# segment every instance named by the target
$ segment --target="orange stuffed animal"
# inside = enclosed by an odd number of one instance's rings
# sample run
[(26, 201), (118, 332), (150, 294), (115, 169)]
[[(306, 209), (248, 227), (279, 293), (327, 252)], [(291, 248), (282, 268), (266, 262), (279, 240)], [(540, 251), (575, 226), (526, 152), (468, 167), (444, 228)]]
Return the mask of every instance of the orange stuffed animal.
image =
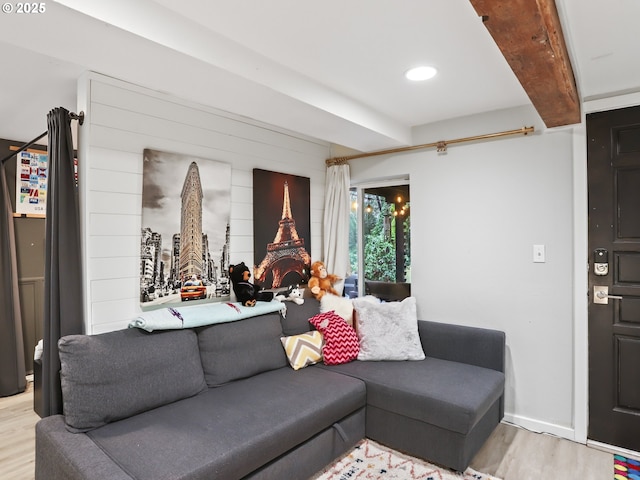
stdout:
[(325, 293), (330, 293), (336, 295), (340, 294), (333, 288), (332, 284), (342, 278), (332, 274), (328, 274), (324, 263), (320, 261), (315, 261), (311, 267), (311, 278), (309, 279), (308, 286), (311, 292), (316, 299), (319, 300), (323, 297)]

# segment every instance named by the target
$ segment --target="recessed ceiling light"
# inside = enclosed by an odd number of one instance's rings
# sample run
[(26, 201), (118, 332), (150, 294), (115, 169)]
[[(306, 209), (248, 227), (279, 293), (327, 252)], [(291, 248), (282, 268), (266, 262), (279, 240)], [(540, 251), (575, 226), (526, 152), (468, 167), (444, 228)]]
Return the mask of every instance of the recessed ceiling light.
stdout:
[(413, 81), (422, 81), (427, 80), (433, 78), (437, 74), (437, 70), (433, 67), (429, 66), (420, 66), (408, 70), (405, 74), (406, 78)]

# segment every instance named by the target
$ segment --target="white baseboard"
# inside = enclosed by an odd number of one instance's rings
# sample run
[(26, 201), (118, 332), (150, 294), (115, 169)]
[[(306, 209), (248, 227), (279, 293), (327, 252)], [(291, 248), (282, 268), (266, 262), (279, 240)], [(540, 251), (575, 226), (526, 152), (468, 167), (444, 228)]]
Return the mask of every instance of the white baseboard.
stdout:
[(606, 444), (592, 440), (587, 440), (587, 446), (610, 453), (615, 454), (619, 454), (626, 457), (632, 457), (630, 458), (640, 459), (640, 452), (638, 452), (619, 447), (614, 446)]
[[(578, 443), (585, 444), (585, 442), (575, 438), (576, 434), (575, 429), (536, 420), (521, 416), (505, 413), (502, 422), (508, 424), (531, 431), (535, 433), (549, 434)], [(640, 452), (635, 451), (587, 439), (586, 446), (606, 452), (640, 460)]]
[(572, 428), (545, 422), (529, 418), (522, 416), (505, 413), (503, 421), (536, 433), (544, 433), (553, 435), (573, 441), (576, 441), (575, 434), (575, 430)]

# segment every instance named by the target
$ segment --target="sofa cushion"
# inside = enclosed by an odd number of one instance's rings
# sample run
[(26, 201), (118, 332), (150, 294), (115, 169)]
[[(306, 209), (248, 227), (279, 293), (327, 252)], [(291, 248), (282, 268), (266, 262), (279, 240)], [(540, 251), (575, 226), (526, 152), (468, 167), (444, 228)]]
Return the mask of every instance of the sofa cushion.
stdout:
[(86, 431), (201, 392), (206, 386), (198, 349), (197, 338), (192, 330), (168, 331), (149, 333), (136, 329), (127, 329), (96, 335), (73, 335), (62, 337), (58, 342), (61, 365), (61, 380), (64, 414), (68, 429), (75, 432)]
[(334, 312), (330, 311), (325, 313), (320, 313), (316, 315), (309, 320), (323, 335), (325, 343), (322, 350), (323, 354), (323, 360), (326, 365), (335, 365), (349, 362), (357, 358), (359, 347), (358, 339), (353, 327), (347, 324), (345, 320)]
[(197, 396), (164, 406), (90, 432), (91, 438), (133, 478), (140, 480), (179, 479), (183, 480), (240, 479), (273, 460), (352, 413), (364, 408), (366, 395), (364, 383), (357, 379), (312, 367), (296, 372), (287, 366), (205, 391)]
[(315, 328), (310, 324), (309, 319), (320, 312), (320, 302), (316, 299), (312, 297), (308, 298), (304, 297), (304, 303), (300, 305), (290, 302), (286, 302), (287, 308), (286, 313), (281, 320), (283, 334), (286, 336), (295, 335), (307, 332)]
[(219, 386), (235, 380), (249, 377), (262, 372), (283, 367), (289, 365), (280, 340), (282, 333), (279, 313), (272, 313), (233, 322), (213, 325), (197, 329), (200, 352), (206, 382), (209, 387)]
[(464, 434), (468, 433), (494, 403), (503, 394), (505, 378), (502, 372), (472, 365), (428, 357), (421, 361), (405, 362), (383, 361), (374, 363), (357, 361), (347, 364), (328, 367), (322, 367), (364, 380), (367, 385), (367, 404), (378, 408)]
[(421, 360), (425, 358), (418, 331), (416, 304), (416, 297), (409, 297), (399, 302), (382, 303), (369, 301), (366, 297), (353, 300), (356, 311), (356, 328), (360, 344), (358, 360)]
[(281, 341), (288, 359), (289, 363), (294, 370), (298, 370), (305, 367), (322, 361), (322, 357), (323, 337), (321, 332), (317, 331), (312, 331), (307, 333), (286, 337), (282, 337)]

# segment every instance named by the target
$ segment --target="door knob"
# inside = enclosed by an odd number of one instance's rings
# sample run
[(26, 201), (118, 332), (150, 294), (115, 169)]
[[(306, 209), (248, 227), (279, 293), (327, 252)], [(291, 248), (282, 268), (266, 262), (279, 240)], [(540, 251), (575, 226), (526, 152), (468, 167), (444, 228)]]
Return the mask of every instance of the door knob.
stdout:
[(617, 299), (621, 300), (624, 298), (621, 296), (613, 295), (609, 295), (608, 292), (609, 286), (594, 286), (594, 304), (608, 304), (608, 299)]

